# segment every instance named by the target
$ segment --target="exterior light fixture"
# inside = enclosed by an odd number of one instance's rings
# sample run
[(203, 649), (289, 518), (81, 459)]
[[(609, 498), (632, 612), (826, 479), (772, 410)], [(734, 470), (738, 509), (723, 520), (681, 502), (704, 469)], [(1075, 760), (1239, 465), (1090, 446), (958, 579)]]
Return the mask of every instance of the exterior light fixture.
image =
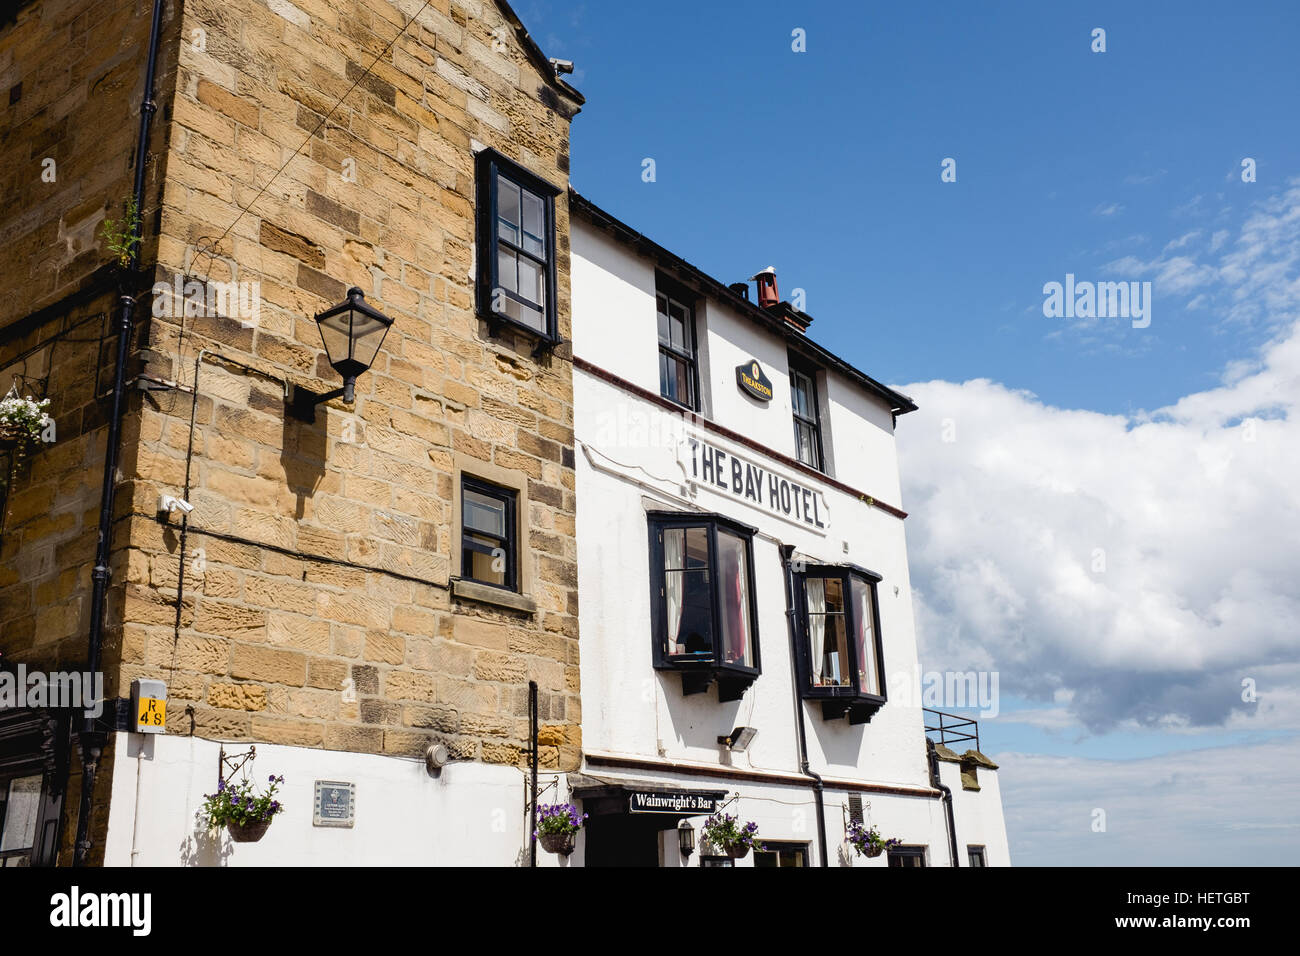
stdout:
[(289, 403), (294, 416), (308, 422), (314, 421), (314, 406), (338, 397), (350, 404), (354, 401), (355, 378), (370, 369), (391, 325), (394, 321), (367, 303), (360, 288), (352, 286), (343, 302), (315, 316), (330, 365), (343, 377), (343, 388), (319, 395), (294, 387)]
[(757, 732), (757, 728), (740, 726), (733, 729), (730, 734), (717, 737), (717, 743), (735, 752), (745, 752)]
[(683, 856), (688, 858), (694, 853), (696, 846), (696, 832), (687, 819), (683, 818), (678, 824), (677, 829), (679, 850)]

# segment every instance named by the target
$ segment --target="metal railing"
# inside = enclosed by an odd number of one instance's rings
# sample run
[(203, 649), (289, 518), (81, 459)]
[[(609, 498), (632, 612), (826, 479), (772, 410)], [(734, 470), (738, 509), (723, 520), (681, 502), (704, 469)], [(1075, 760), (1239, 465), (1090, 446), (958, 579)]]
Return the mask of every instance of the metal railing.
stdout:
[[(966, 741), (974, 741), (974, 750), (980, 751), (978, 720), (923, 707), (923, 712), (926, 716), (925, 730), (926, 734), (937, 733), (939, 738), (934, 742), (944, 745)], [(933, 718), (937, 718), (937, 723), (932, 723)]]

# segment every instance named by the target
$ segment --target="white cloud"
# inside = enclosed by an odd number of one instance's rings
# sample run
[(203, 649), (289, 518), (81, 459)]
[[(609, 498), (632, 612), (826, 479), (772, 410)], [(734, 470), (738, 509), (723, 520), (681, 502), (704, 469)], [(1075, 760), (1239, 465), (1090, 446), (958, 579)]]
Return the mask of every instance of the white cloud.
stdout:
[[(1034, 395), (983, 379), (959, 383), (937, 381), (903, 386), (922, 409), (900, 422), (898, 436), (923, 665), (999, 669), (1004, 693), (1066, 707), (1076, 721), (1096, 731), (1128, 725), (1187, 730), (1221, 726), (1300, 726), (1300, 533), (1300, 331), (1296, 269), (1300, 261), (1300, 183), (1261, 205), (1218, 261), (1204, 261), (1192, 252), (1141, 265), (1157, 269), (1157, 288), (1204, 289), (1216, 299), (1258, 301), (1261, 320), (1283, 330), (1251, 361), (1230, 365), (1218, 387), (1186, 396), (1164, 409), (1128, 416), (1049, 407)], [(1251, 704), (1241, 699), (1243, 678), (1256, 679), (1260, 698)], [(943, 419), (956, 422), (956, 442), (941, 441)]]

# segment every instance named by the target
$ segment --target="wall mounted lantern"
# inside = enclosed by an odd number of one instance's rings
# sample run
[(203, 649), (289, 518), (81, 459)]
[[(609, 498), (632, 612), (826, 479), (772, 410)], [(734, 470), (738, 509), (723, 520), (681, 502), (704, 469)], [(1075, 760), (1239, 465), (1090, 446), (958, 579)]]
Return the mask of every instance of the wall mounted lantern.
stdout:
[(289, 406), (293, 416), (307, 422), (315, 422), (315, 406), (341, 396), (349, 405), (353, 402), (356, 378), (370, 368), (394, 320), (367, 304), (362, 289), (351, 287), (344, 302), (315, 315), (329, 362), (343, 378), (343, 387), (324, 394), (317, 394), (293, 386), (290, 391)]
[(717, 737), (718, 744), (726, 747), (733, 752), (745, 752), (757, 732), (757, 728), (740, 726), (733, 729), (730, 734)]
[(684, 817), (679, 823), (677, 827), (679, 850), (683, 856), (689, 858), (693, 853), (696, 847), (696, 835), (695, 830)]

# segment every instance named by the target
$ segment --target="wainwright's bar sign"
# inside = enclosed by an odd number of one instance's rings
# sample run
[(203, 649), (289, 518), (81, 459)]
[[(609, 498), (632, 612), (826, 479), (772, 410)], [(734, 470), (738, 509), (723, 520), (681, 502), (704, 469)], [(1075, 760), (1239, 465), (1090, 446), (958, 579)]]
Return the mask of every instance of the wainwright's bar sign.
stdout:
[(710, 793), (685, 791), (668, 793), (633, 791), (630, 795), (630, 813), (670, 813), (713, 814), (716, 810), (718, 799), (716, 795)]

